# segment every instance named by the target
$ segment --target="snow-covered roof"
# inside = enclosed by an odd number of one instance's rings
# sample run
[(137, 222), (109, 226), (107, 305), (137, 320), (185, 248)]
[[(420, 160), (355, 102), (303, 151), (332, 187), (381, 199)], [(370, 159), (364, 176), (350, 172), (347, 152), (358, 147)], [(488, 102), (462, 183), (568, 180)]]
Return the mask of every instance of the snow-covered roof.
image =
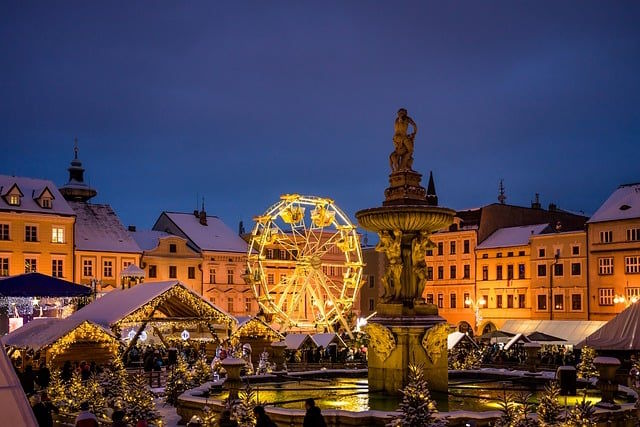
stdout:
[(141, 230), (139, 231), (129, 231), (129, 233), (143, 251), (149, 251), (154, 249), (158, 247), (159, 241), (162, 238), (172, 236), (171, 234), (163, 231), (151, 230)]
[(519, 333), (512, 337), (509, 341), (504, 347), (505, 350), (508, 350), (514, 345), (518, 342), (530, 343), (531, 341), (524, 334), (520, 333)]
[(292, 350), (296, 350), (300, 349), (305, 342), (310, 341), (315, 345), (315, 341), (311, 339), (310, 335), (302, 333), (291, 333), (287, 334), (284, 341), (287, 349)]
[[(5, 175), (0, 175), (0, 195), (4, 196), (15, 184), (23, 195), (19, 206), (9, 205), (4, 197), (0, 197), (0, 210), (6, 210), (24, 212), (35, 212), (48, 214), (69, 215), (74, 215), (74, 212), (59, 191), (55, 184), (48, 180), (39, 179), (24, 177), (17, 177)], [(42, 208), (36, 200), (46, 188), (48, 188), (54, 198), (51, 202), (51, 208)]]
[(539, 234), (549, 226), (549, 224), (535, 224), (537, 225), (532, 225), (502, 228), (497, 230), (493, 233), (477, 246), (477, 249), (485, 249), (506, 247), (523, 246), (527, 245), (531, 236)]
[[(59, 339), (76, 328), (85, 321), (69, 317), (64, 319), (58, 318), (37, 318), (23, 326), (2, 337), (2, 343), (6, 346), (11, 346), (23, 348), (28, 348), (36, 350), (46, 347), (54, 343)], [(111, 331), (99, 325), (95, 325), (104, 329), (105, 333), (112, 335)]]
[(448, 342), (447, 340), (448, 350), (454, 349), (453, 348), (464, 339), (471, 343), (476, 347), (478, 346), (473, 339), (466, 334), (458, 331), (456, 331), (449, 334), (448, 335)]
[(146, 272), (134, 264), (129, 264), (126, 268), (121, 271), (120, 276), (121, 277), (139, 277), (143, 278), (146, 277)]
[(325, 348), (332, 343), (334, 343), (342, 347), (346, 347), (346, 345), (340, 336), (334, 333), (320, 333), (312, 335), (312, 340), (316, 343), (318, 347), (322, 347)]
[(110, 206), (105, 204), (94, 204), (83, 202), (78, 202), (70, 201), (69, 203), (76, 215), (75, 236), (76, 250), (113, 252), (122, 253), (142, 253), (141, 249), (127, 231), (120, 221), (116, 214)]
[(609, 197), (591, 217), (587, 222), (591, 223), (636, 218), (640, 218), (640, 183), (632, 184), (622, 185), (612, 193)]
[(540, 332), (564, 339), (563, 344), (568, 344), (575, 345), (594, 332), (607, 322), (602, 321), (570, 320), (526, 320), (507, 320), (502, 326), (500, 330), (511, 333), (521, 333), (525, 335), (529, 335), (534, 332)]
[(163, 212), (184, 234), (187, 238), (201, 250), (230, 252), (247, 253), (247, 243), (236, 233), (230, 228), (219, 218), (215, 216), (207, 216), (207, 225), (201, 225), (199, 218), (192, 213)]
[(2, 414), (2, 421), (3, 425), (19, 427), (29, 427), (38, 425), (28, 400), (4, 348), (0, 348), (0, 410)]

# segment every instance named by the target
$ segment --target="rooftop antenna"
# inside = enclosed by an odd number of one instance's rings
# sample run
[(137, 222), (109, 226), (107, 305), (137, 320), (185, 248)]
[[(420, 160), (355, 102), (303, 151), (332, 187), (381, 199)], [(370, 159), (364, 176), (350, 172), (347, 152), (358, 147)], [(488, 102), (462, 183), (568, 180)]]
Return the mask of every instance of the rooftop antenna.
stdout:
[(497, 198), (500, 204), (505, 204), (506, 197), (505, 193), (504, 180), (501, 178), (499, 182), (499, 194)]
[(77, 135), (74, 139), (74, 159), (77, 160), (78, 158), (78, 140)]

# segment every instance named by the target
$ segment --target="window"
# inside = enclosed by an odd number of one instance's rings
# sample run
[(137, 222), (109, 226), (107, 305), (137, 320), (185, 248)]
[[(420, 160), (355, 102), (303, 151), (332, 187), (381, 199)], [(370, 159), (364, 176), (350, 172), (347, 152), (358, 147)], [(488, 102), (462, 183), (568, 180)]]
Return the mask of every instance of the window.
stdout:
[(232, 269), (228, 269), (227, 272), (227, 284), (233, 284), (234, 282), (234, 270)]
[(581, 273), (581, 264), (579, 263), (572, 263), (571, 266), (571, 275), (574, 276), (579, 276)]
[(563, 264), (561, 263), (556, 263), (558, 264), (554, 264), (554, 276), (559, 277), (563, 276)]
[(546, 264), (539, 264), (537, 267), (537, 276), (540, 277), (546, 277), (547, 273), (547, 268)]
[(273, 249), (267, 249), (266, 258), (269, 259), (273, 259)]
[(439, 255), (439, 256), (443, 255), (443, 242), (438, 242), (437, 247), (437, 255)]
[(50, 209), (51, 207), (51, 199), (47, 198), (42, 198), (41, 201), (41, 207), (44, 208)]
[(103, 263), (103, 277), (109, 278), (113, 277), (113, 261), (111, 260), (104, 260)]
[(600, 234), (600, 243), (611, 243), (613, 239), (612, 238), (612, 231), (610, 230), (608, 231), (601, 231)]
[(429, 293), (430, 294), (427, 294), (426, 300), (427, 304), (433, 304), (434, 301), (433, 294)]
[(216, 270), (214, 269), (209, 269), (209, 283), (211, 284), (215, 284), (216, 282)]
[(507, 295), (507, 308), (514, 308), (514, 296), (512, 295)]
[(488, 279), (488, 265), (487, 267), (486, 265), (482, 267), (482, 279), (483, 281), (487, 281)]
[(229, 312), (233, 312), (233, 298), (231, 297), (230, 296), (227, 300), (227, 311)]
[(502, 258), (502, 254), (503, 253), (499, 252), (496, 254), (496, 258)]
[(470, 241), (467, 239), (463, 241), (463, 253), (465, 254), (469, 254), (470, 252)]
[(572, 255), (579, 255), (580, 253), (580, 247), (577, 245), (573, 245), (572, 248)]
[(507, 278), (508, 280), (512, 280), (514, 277), (514, 266), (511, 264), (510, 263), (507, 267)]
[(543, 248), (539, 248), (538, 251), (538, 255), (539, 253), (538, 257), (540, 258), (544, 258), (545, 256), (545, 249)]
[(482, 258), (485, 259), (489, 258), (488, 257), (488, 255), (489, 254), (486, 253), (482, 254)]
[(470, 266), (469, 264), (465, 264), (463, 267), (463, 278), (465, 279), (469, 279), (470, 277)]
[(572, 294), (571, 297), (571, 306), (573, 311), (582, 311), (582, 295), (580, 294)]
[(497, 267), (496, 265), (496, 280), (502, 280), (503, 278), (503, 267), (502, 265), (498, 265)]
[(35, 258), (25, 258), (25, 273), (37, 272), (37, 259)]
[(177, 278), (177, 266), (169, 266), (169, 278), (173, 279)]
[(484, 301), (484, 305), (485, 303), (488, 307), (488, 302), (489, 300), (488, 295), (483, 295), (482, 297)]
[(424, 255), (429, 256), (433, 256), (433, 251), (432, 249), (428, 249), (427, 251), (426, 249), (426, 254)]
[(450, 296), (450, 308), (455, 309), (457, 304), (457, 294), (453, 293), (451, 293)]
[(599, 258), (598, 261), (599, 270), (599, 275), (612, 275), (613, 273), (613, 259), (614, 258), (611, 257), (607, 258)]
[(8, 204), (14, 206), (19, 206), (20, 204), (20, 196), (16, 194), (10, 194), (8, 198)]
[(626, 288), (626, 293), (627, 298), (631, 300), (633, 298), (635, 298), (636, 301), (640, 299), (640, 288), (636, 288), (638, 287), (634, 288)]
[(25, 226), (25, 241), (28, 242), (37, 242), (37, 226)]
[(63, 260), (59, 259), (57, 259), (52, 260), (52, 275), (53, 277), (62, 278), (63, 276)]
[(547, 296), (545, 295), (538, 295), (537, 298), (537, 309), (541, 311), (546, 310), (547, 310)]
[(455, 265), (451, 265), (450, 268), (450, 279), (455, 279), (456, 277), (456, 267)]
[(9, 258), (3, 257), (5, 258), (0, 258), (0, 276), (5, 277), (9, 275)]
[(0, 240), (2, 240), (6, 241), (10, 240), (9, 233), (9, 224), (0, 224)]
[(188, 268), (188, 279), (195, 279), (195, 267), (191, 267), (193, 266), (189, 267)]
[(443, 294), (438, 294), (437, 300), (437, 304), (438, 308), (443, 308)]
[(371, 275), (369, 275), (368, 278), (369, 288), (374, 288), (375, 286), (375, 276)]
[(268, 285), (273, 285), (275, 282), (275, 275), (272, 273), (268, 273), (267, 276), (267, 281)]
[(518, 307), (521, 308), (526, 308), (525, 299), (525, 295), (523, 294), (519, 294), (518, 297)]
[(157, 278), (157, 266), (155, 265), (149, 265), (149, 278)]
[(84, 259), (83, 262), (83, 277), (93, 277), (93, 260), (89, 259)]
[(564, 295), (560, 294), (556, 295), (554, 295), (554, 309), (559, 311), (563, 311), (564, 309)]
[(463, 296), (463, 303), (465, 308), (469, 308), (470, 306), (467, 301), (471, 302), (470, 301), (470, 294), (468, 293), (464, 293)]
[(627, 241), (640, 241), (640, 228), (635, 228), (633, 229), (627, 229), (626, 231), (627, 237)]
[(450, 254), (452, 255), (456, 253), (456, 243), (457, 242), (453, 241), (451, 242), (450, 243)]
[(64, 237), (64, 228), (62, 227), (52, 227), (52, 243), (63, 243), (65, 242)]
[(444, 279), (444, 267), (442, 266), (438, 266), (438, 279), (440, 280)]
[(613, 306), (614, 304), (613, 300), (614, 298), (614, 289), (612, 288), (601, 288), (597, 291), (599, 291), (599, 304), (602, 306)]
[(525, 279), (525, 264), (518, 264), (518, 279)]
[(252, 310), (252, 302), (251, 298), (245, 298), (245, 312), (250, 313)]
[(507, 252), (507, 257), (513, 257), (514, 253), (512, 252)]
[(630, 257), (625, 257), (625, 273), (629, 274), (633, 274), (640, 273), (640, 257), (638, 256), (628, 256)]
[(519, 251), (518, 256), (525, 256), (525, 252), (526, 251), (523, 250)]
[(501, 295), (497, 295), (496, 298), (496, 308), (502, 308), (503, 306), (503, 296)]
[(433, 267), (429, 266), (428, 268), (427, 266), (427, 275), (426, 280), (430, 281), (433, 280)]
[(375, 307), (374, 299), (372, 298), (370, 298), (369, 301), (369, 311), (373, 311)]
[(175, 253), (177, 252), (177, 248), (176, 244), (169, 244), (169, 252), (171, 253)]

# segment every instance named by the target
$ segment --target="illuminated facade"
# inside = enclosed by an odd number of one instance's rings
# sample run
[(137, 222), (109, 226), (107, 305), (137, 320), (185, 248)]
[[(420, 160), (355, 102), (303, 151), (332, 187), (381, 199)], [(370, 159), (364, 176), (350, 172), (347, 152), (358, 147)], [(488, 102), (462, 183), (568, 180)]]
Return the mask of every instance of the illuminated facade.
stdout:
[(384, 253), (376, 251), (374, 247), (363, 247), (362, 252), (364, 265), (363, 270), (363, 284), (357, 297), (356, 307), (359, 307), (359, 316), (367, 318), (376, 312), (381, 292), (380, 280), (383, 276), (388, 262)]

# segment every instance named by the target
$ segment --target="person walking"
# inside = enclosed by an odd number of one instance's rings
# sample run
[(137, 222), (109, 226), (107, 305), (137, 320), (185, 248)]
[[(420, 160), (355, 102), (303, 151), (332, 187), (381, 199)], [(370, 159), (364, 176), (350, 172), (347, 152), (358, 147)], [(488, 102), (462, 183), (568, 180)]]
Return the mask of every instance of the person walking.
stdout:
[(317, 407), (313, 398), (308, 398), (305, 402), (306, 413), (304, 417), (303, 423), (303, 427), (327, 427), (326, 423), (323, 416), (322, 416), (320, 408)]
[(259, 405), (254, 408), (253, 412), (256, 418), (256, 422), (255, 427), (277, 427), (276, 425), (270, 418), (266, 413), (264, 407)]

